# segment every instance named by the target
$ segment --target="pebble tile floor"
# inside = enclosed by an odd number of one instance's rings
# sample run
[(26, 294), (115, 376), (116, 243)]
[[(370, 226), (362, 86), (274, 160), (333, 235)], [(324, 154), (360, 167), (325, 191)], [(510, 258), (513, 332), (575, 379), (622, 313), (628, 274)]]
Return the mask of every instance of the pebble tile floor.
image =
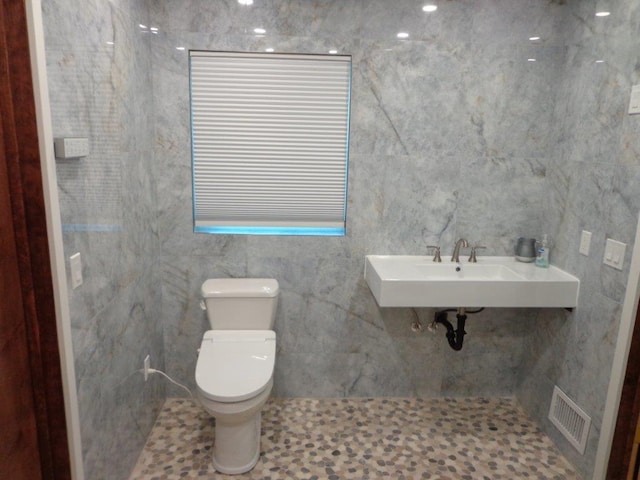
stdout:
[(275, 399), (268, 400), (262, 414), (261, 456), (255, 468), (246, 474), (230, 476), (216, 473), (210, 463), (211, 448), (214, 437), (214, 421), (193, 401), (186, 399), (167, 399), (129, 480), (211, 479), (258, 480), (292, 479), (297, 480), (387, 479), (396, 480), (423, 479), (454, 480), (545, 479), (577, 479), (581, 478), (550, 441), (511, 398), (387, 399)]

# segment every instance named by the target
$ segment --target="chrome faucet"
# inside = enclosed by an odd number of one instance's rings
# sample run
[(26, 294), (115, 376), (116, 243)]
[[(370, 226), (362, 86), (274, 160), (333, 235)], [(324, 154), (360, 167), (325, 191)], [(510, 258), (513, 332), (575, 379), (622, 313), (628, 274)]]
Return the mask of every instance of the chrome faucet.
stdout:
[(452, 256), (451, 261), (459, 263), (460, 262), (459, 257), (460, 248), (462, 247), (465, 248), (469, 247), (468, 241), (463, 238), (461, 238), (456, 242)]
[(475, 247), (471, 247), (471, 253), (468, 261), (471, 263), (477, 263), (477, 256), (476, 254), (478, 249), (482, 249), (487, 248), (484, 246), (473, 246)]
[(437, 262), (440, 263), (441, 261), (440, 248), (441, 247), (437, 246), (430, 245), (426, 247), (429, 249), (434, 249), (434, 255), (433, 262)]

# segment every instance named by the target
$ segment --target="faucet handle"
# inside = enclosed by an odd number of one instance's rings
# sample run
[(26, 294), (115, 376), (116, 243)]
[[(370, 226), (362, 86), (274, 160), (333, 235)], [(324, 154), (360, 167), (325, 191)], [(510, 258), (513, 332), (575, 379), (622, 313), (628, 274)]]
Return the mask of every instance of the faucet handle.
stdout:
[(434, 256), (433, 261), (436, 262), (440, 263), (441, 261), (440, 247), (438, 246), (431, 245), (426, 247), (429, 249), (434, 249)]
[(480, 245), (471, 247), (471, 253), (468, 261), (472, 263), (477, 263), (476, 250), (479, 249), (484, 249), (488, 247), (484, 246), (478, 246)]

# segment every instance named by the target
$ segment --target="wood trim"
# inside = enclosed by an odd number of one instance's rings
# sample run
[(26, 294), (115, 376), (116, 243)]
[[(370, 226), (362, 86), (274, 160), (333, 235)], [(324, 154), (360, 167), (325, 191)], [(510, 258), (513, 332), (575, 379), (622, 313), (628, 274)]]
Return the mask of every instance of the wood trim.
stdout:
[(6, 167), (11, 203), (11, 212), (19, 273), (21, 297), (10, 300), (19, 303), (21, 299), (27, 345), (42, 479), (70, 479), (71, 475), (56, 319), (52, 276), (47, 233), (45, 209), (28, 38), (25, 1), (21, 0), (3, 0), (0, 4), (0, 17), (2, 40), (0, 44), (0, 54), (3, 73), (0, 77), (0, 110), (2, 114), (4, 148), (2, 154)]
[(627, 471), (631, 463), (636, 428), (640, 417), (640, 321), (638, 321), (640, 314), (640, 304), (639, 304), (635, 320), (620, 403), (608, 466), (606, 479), (611, 480), (627, 478)]
[[(28, 352), (26, 331), (22, 306), (22, 295), (20, 285), (20, 269), (18, 264), (11, 206), (11, 200), (4, 142), (6, 117), (1, 114), (0, 119), (0, 323), (0, 389), (3, 393), (0, 397), (0, 471), (5, 478), (28, 479), (42, 477), (38, 447), (37, 430)], [(3, 13), (0, 8), (0, 52), (5, 44)], [(6, 63), (0, 56), (0, 78), (4, 78), (7, 72)], [(0, 106), (4, 96), (0, 84)]]

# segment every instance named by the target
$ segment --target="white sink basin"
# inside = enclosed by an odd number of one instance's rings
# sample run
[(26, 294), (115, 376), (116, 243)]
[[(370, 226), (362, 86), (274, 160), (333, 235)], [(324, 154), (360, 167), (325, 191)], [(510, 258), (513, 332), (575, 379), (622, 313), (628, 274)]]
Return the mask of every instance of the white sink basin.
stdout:
[(445, 281), (466, 281), (489, 280), (521, 280), (525, 278), (504, 265), (496, 264), (485, 264), (471, 263), (463, 264), (461, 267), (456, 264), (449, 263), (445, 264), (437, 263), (420, 263), (415, 265), (417, 272), (416, 278), (432, 281), (436, 280)]
[(540, 268), (531, 263), (521, 263), (510, 257), (479, 257), (477, 264), (464, 261), (459, 265), (445, 260), (441, 263), (432, 262), (432, 257), (392, 255), (368, 255), (365, 262), (365, 278), (380, 307), (559, 307), (572, 308), (577, 306), (579, 279), (555, 267)]

